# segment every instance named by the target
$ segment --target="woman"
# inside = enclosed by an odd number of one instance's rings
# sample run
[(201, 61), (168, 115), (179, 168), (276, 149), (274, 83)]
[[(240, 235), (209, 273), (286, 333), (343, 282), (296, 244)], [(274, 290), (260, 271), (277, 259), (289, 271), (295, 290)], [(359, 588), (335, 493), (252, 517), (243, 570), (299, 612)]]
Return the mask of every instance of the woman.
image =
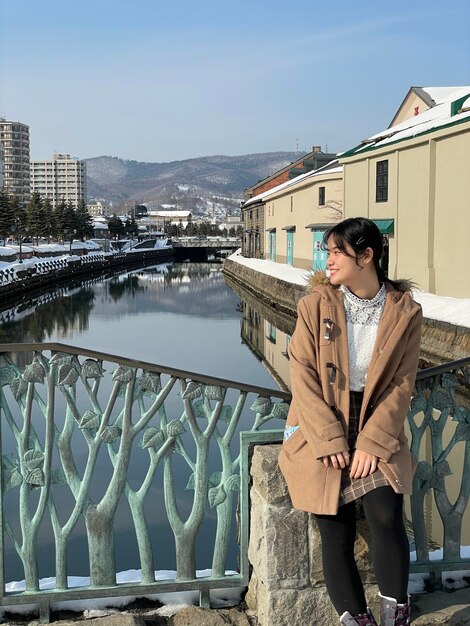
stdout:
[(361, 499), (372, 538), (371, 555), (380, 593), (382, 626), (403, 626), (410, 623), (410, 610), (407, 589), (409, 566), (409, 548), (403, 520), (403, 494), (410, 494), (415, 463), (411, 456), (403, 430), (418, 365), (422, 314), (420, 306), (411, 298), (408, 282), (387, 280), (379, 263), (382, 253), (382, 237), (376, 225), (366, 218), (351, 218), (333, 226), (324, 234), (329, 278), (313, 276), (310, 294), (299, 300), (297, 325), (289, 346), (292, 398), (279, 464), (287, 482), (294, 507), (314, 513), (322, 540), (323, 569), (329, 595), (343, 625), (373, 626), (377, 623), (367, 607), (363, 587), (354, 558), (354, 545), (356, 530), (356, 500)]

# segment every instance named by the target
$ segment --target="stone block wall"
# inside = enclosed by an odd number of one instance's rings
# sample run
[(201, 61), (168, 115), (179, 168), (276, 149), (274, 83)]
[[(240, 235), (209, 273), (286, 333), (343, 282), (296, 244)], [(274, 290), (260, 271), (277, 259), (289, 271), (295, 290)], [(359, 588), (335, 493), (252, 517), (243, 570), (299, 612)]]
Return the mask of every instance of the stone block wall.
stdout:
[[(251, 500), (249, 558), (252, 570), (246, 601), (248, 606), (256, 614), (260, 626), (322, 626), (339, 623), (338, 617), (330, 602), (325, 588), (322, 568), (321, 543), (318, 530), (313, 516), (292, 507), (285, 482), (277, 463), (280, 445), (259, 445), (254, 447), (251, 463)], [(358, 511), (358, 529), (356, 545), (356, 558), (371, 608), (377, 614), (377, 589), (369, 560), (367, 527), (362, 515)]]

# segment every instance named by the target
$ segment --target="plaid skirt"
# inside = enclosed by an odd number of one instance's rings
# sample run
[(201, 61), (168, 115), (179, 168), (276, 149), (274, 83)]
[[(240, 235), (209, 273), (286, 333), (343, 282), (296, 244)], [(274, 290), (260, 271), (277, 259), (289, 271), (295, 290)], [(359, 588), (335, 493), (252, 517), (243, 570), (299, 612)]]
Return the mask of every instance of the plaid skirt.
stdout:
[[(343, 505), (358, 499), (367, 493), (378, 487), (389, 486), (389, 482), (378, 468), (374, 473), (363, 478), (351, 479), (349, 475), (349, 466), (342, 470), (341, 483), (341, 488), (339, 502), (339, 506)], [(351, 454), (353, 452), (358, 434), (358, 425), (363, 396), (363, 392), (350, 391), (350, 409), (348, 435), (348, 442)]]

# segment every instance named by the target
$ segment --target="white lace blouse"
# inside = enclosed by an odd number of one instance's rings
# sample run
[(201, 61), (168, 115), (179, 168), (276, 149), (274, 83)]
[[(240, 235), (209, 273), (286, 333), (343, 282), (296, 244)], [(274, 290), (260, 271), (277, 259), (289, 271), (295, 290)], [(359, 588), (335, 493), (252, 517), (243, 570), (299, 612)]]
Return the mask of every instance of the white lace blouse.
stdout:
[(367, 376), (367, 372), (376, 339), (379, 322), (384, 308), (386, 293), (384, 283), (373, 299), (362, 299), (353, 294), (344, 284), (340, 287), (344, 295), (344, 305), (346, 314), (349, 355), (350, 390), (355, 391), (363, 390)]

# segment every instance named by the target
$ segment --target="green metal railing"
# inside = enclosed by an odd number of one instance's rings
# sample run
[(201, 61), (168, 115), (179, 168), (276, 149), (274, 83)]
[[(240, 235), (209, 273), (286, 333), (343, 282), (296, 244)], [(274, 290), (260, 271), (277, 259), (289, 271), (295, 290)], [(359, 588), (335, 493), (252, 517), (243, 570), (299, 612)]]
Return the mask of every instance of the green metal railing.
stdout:
[[(408, 415), (408, 422), (411, 433), (410, 448), (418, 463), (415, 474), (411, 502), (411, 519), (413, 536), (417, 559), (411, 565), (411, 572), (430, 572), (432, 584), (436, 577), (435, 585), (440, 587), (440, 577), (443, 571), (470, 570), (470, 558), (461, 555), (462, 533), (465, 514), (470, 522), (468, 507), (470, 492), (470, 357), (443, 365), (418, 371), (416, 383), (416, 392), (412, 400)], [(431, 537), (432, 517), (438, 517), (442, 526), (442, 559), (432, 560), (430, 553), (437, 548)]]
[[(234, 520), (240, 482), (240, 451), (237, 430), (256, 431), (269, 421), (281, 428), (287, 414), (289, 394), (58, 344), (5, 344), (0, 347), (1, 475), (2, 487), (0, 595), (2, 605), (38, 603), (43, 621), (48, 621), (51, 601), (123, 595), (146, 595), (164, 591), (199, 590), (201, 604), (208, 604), (210, 588), (245, 586), (248, 581), (247, 545), (240, 546), (238, 575), (226, 575), (230, 543), (234, 544)], [(116, 527), (123, 515), (123, 501), (131, 521), (129, 532), (136, 546), (132, 561), (140, 566), (141, 580), (134, 584), (116, 584)], [(71, 545), (81, 533), (86, 536), (90, 584), (86, 587), (70, 587), (68, 575), (74, 573)], [(156, 567), (170, 535), (176, 555), (176, 580), (156, 580)], [(56, 578), (53, 590), (41, 589), (40, 547), (48, 529), (51, 536), (47, 550), (54, 553), (53, 571), (45, 574)], [(204, 547), (204, 568), (211, 568), (211, 576), (196, 577), (197, 542), (207, 517), (212, 521), (212, 545)], [(25, 591), (8, 592), (9, 553), (20, 563), (25, 582)], [(165, 511), (166, 538), (159, 542), (156, 526), (147, 521), (157, 509)]]
[[(246, 586), (248, 582), (249, 446), (281, 440), (290, 394), (59, 344), (5, 344), (0, 346), (0, 414), (2, 507), (0, 519), (0, 605), (38, 604), (43, 622), (49, 620), (50, 602), (83, 598), (144, 595), (181, 590), (199, 590), (201, 605), (208, 605), (210, 588)], [(411, 530), (417, 554), (411, 570), (429, 572), (434, 576), (445, 570), (470, 569), (470, 561), (460, 556), (462, 528), (470, 493), (470, 413), (469, 409), (470, 359), (418, 372), (415, 396), (410, 407), (411, 450), (419, 460), (411, 504)], [(127, 514), (126, 542), (133, 536), (132, 564), (120, 569), (138, 566), (141, 579), (136, 583), (116, 583), (119, 524)], [(431, 545), (427, 512), (433, 501), (443, 526), (443, 558), (437, 561), (430, 558)], [(81, 536), (85, 549), (90, 584), (85, 587), (71, 587), (69, 575), (76, 574), (74, 548)], [(174, 548), (176, 579), (155, 579), (162, 553), (170, 542)], [(9, 591), (10, 560), (17, 561), (26, 584), (23, 591)], [(46, 551), (54, 557), (46, 573), (40, 559), (47, 534)], [(458, 495), (450, 497), (447, 490), (450, 473), (459, 484)], [(237, 574), (226, 573), (234, 550), (238, 555)], [(52, 575), (56, 585), (51, 589), (41, 588), (40, 579)], [(196, 577), (196, 563), (212, 570), (210, 576)], [(240, 505), (239, 546), (236, 538), (236, 508)], [(164, 521), (155, 522), (155, 510), (163, 512)]]

